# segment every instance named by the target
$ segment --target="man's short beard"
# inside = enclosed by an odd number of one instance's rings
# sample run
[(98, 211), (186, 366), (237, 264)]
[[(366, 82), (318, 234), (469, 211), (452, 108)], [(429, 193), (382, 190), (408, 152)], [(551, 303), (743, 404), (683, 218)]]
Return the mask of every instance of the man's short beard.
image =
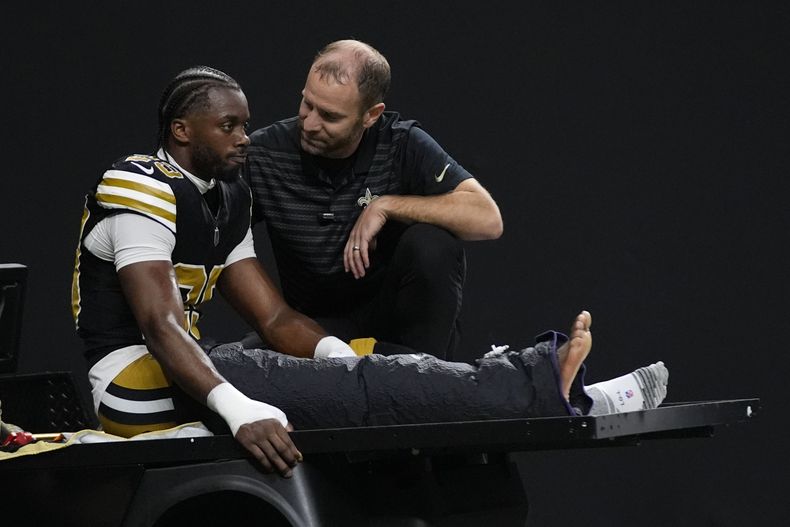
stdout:
[(223, 158), (204, 145), (197, 144), (193, 146), (192, 155), (192, 163), (198, 177), (207, 181), (214, 179), (222, 181), (234, 181), (239, 175), (239, 168), (224, 162)]
[(234, 181), (239, 178), (240, 171), (240, 167), (234, 166), (226, 166), (224, 167), (217, 167), (217, 168), (213, 177), (219, 181), (230, 182)]

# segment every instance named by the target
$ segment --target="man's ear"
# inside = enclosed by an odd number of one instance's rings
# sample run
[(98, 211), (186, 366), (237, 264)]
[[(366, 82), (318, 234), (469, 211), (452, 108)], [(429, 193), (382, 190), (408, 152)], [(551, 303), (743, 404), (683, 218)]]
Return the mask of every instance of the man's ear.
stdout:
[(373, 106), (367, 110), (363, 116), (363, 127), (368, 128), (374, 124), (381, 115), (385, 108), (385, 104), (382, 102)]
[(189, 127), (187, 123), (184, 119), (173, 119), (170, 124), (171, 136), (179, 143), (185, 144), (189, 142)]

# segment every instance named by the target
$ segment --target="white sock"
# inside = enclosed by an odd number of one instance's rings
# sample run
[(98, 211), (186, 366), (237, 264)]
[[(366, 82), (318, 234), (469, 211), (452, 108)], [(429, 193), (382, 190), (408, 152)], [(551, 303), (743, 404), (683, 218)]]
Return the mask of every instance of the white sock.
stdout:
[(663, 362), (659, 361), (646, 367), (642, 367), (629, 374), (585, 387), (585, 391), (594, 401), (589, 415), (599, 415), (635, 411), (655, 408), (661, 404), (666, 396), (669, 373)]

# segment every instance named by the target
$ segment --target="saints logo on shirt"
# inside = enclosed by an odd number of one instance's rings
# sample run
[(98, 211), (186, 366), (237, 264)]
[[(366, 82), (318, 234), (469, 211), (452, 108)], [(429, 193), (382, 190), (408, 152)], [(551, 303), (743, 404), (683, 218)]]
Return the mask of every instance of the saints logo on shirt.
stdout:
[(366, 188), (365, 195), (358, 198), (357, 203), (360, 207), (364, 208), (368, 206), (371, 202), (379, 197), (379, 195), (375, 195), (371, 194), (370, 188)]

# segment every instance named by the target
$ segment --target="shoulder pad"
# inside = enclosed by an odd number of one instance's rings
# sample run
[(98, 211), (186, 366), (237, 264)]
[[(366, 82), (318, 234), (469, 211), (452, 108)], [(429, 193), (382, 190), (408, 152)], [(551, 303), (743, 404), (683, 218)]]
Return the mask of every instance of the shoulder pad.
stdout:
[[(111, 209), (123, 209), (142, 214), (161, 223), (175, 233), (176, 229), (176, 199), (172, 188), (165, 178), (154, 176), (155, 172), (160, 169), (158, 165), (163, 164), (167, 170), (173, 166), (161, 160), (148, 156), (130, 156), (114, 163), (112, 168), (106, 171), (96, 189), (95, 198), (100, 206)], [(175, 171), (182, 177), (182, 173)]]
[(185, 176), (174, 165), (164, 160), (154, 156), (139, 154), (134, 154), (120, 159), (113, 164), (113, 169), (117, 169), (152, 176), (156, 173), (171, 178), (181, 179)]

